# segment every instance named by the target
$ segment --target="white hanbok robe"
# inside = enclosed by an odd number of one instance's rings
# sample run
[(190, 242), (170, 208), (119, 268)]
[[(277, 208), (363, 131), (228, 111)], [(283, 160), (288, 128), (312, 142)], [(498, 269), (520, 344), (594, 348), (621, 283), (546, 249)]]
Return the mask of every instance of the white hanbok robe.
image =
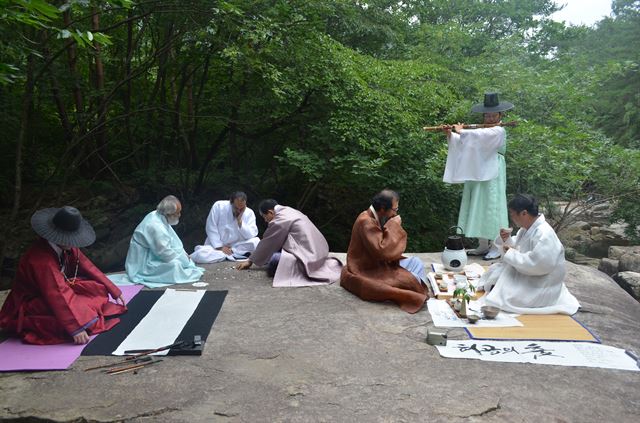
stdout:
[[(558, 313), (570, 315), (574, 314), (580, 306), (579, 302), (568, 290), (563, 282), (566, 273), (565, 266), (564, 248), (553, 229), (541, 214), (529, 229), (521, 228), (516, 236), (508, 238), (506, 245), (512, 246), (502, 257), (501, 262), (493, 264), (483, 275), (479, 284), (487, 291), (493, 287), (480, 301), (484, 304), (498, 307), (504, 311), (521, 314), (554, 314)], [(498, 236), (495, 242), (502, 252), (503, 240)]]
[(499, 228), (508, 226), (508, 219), (506, 189), (506, 164), (504, 156), (506, 149), (506, 130), (502, 127), (496, 127), (476, 129), (463, 129), (460, 134), (452, 133), (448, 141), (448, 154), (443, 181), (449, 183), (464, 183), (463, 195), (461, 200), (457, 226), (462, 228), (467, 237), (474, 237), (492, 239), (499, 233)]
[[(221, 200), (214, 203), (207, 219), (206, 230), (207, 237), (204, 245), (196, 246), (191, 258), (197, 263), (213, 263), (228, 260), (234, 261), (245, 258), (250, 253), (254, 251), (260, 240), (257, 236), (258, 232), (255, 214), (252, 209), (247, 207), (242, 214), (242, 226), (239, 227), (236, 219), (233, 215), (233, 208), (230, 200)], [(224, 254), (219, 248), (224, 246), (230, 246), (233, 253), (229, 255)]]
[(111, 275), (110, 279), (117, 284), (127, 284), (131, 283), (142, 284), (148, 287), (155, 288), (173, 284), (197, 282), (204, 273), (204, 269), (196, 266), (189, 258), (180, 239), (165, 217), (156, 211), (148, 214), (136, 228), (131, 239), (125, 265), (126, 273), (121, 275)]
[(447, 183), (463, 183), (469, 181), (487, 181), (498, 177), (498, 156), (500, 151), (506, 145), (506, 132), (501, 125), (489, 128), (484, 128), (467, 130), (463, 129), (460, 133), (452, 133), (448, 140), (448, 152), (443, 181)]

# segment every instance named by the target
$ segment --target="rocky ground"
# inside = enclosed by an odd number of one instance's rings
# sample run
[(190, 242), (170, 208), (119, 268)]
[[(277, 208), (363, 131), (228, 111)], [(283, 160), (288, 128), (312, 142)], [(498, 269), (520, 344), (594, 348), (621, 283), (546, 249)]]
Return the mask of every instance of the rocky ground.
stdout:
[[(117, 362), (117, 357), (81, 357), (68, 371), (58, 372), (0, 374), (0, 421), (45, 422), (250, 422), (275, 421), (472, 422), (482, 421), (529, 422), (636, 422), (640, 420), (640, 373), (600, 369), (485, 362), (441, 358), (434, 347), (425, 344), (426, 330), (433, 325), (426, 309), (410, 316), (393, 305), (363, 302), (337, 285), (309, 288), (273, 289), (263, 270), (237, 272), (224, 263), (208, 266), (204, 279), (211, 289), (230, 290), (201, 357), (168, 357), (164, 362), (139, 372), (113, 376), (82, 371), (89, 366)], [(606, 275), (592, 268), (568, 263), (567, 285), (584, 306), (576, 316), (606, 344), (640, 351), (640, 305)], [(467, 339), (466, 331), (458, 329), (449, 331), (449, 339)], [(419, 254), (425, 262), (439, 261), (439, 254)]]

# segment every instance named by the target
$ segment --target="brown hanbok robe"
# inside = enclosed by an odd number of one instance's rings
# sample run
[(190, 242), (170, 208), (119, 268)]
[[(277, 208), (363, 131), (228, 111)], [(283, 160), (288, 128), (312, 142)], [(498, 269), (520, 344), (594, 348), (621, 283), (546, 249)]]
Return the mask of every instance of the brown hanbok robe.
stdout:
[(347, 254), (347, 263), (341, 274), (341, 286), (345, 289), (364, 300), (371, 301), (391, 301), (399, 305), (402, 310), (412, 313), (419, 311), (427, 298), (426, 288), (419, 282), (413, 274), (398, 265), (406, 247), (407, 235), (400, 223), (400, 219), (392, 218), (382, 228), (371, 208), (360, 214), (353, 225), (350, 243)]
[(275, 205), (275, 218), (269, 223), (261, 241), (257, 245), (255, 251), (251, 253), (250, 260), (257, 265), (263, 266), (268, 263), (273, 253), (281, 252), (281, 257), (274, 276), (273, 287), (280, 287), (312, 286), (333, 283), (339, 279), (342, 264), (337, 258), (329, 257), (329, 249), (326, 239), (308, 217), (299, 211), (290, 207)]

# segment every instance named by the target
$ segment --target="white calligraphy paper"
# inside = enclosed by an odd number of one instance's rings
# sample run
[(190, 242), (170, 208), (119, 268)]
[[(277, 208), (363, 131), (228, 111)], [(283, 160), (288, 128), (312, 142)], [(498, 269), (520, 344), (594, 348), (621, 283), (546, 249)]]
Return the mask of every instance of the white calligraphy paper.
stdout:
[[(512, 316), (501, 311), (494, 320), (483, 319), (474, 324), (470, 324), (466, 319), (459, 318), (445, 300), (439, 300), (431, 298), (427, 302), (427, 306), (433, 322), (436, 327), (520, 327), (524, 325)], [(476, 307), (479, 311), (479, 304), (472, 300), (469, 304), (469, 309)]]
[(461, 341), (449, 340), (446, 346), (437, 346), (439, 352), (442, 357), (476, 359), (487, 361), (542, 364), (551, 365), (594, 367), (635, 371), (640, 371), (636, 361), (627, 355), (623, 349), (605, 345), (592, 343), (568, 342), (524, 341), (488, 341), (466, 340)]
[[(112, 354), (117, 355), (123, 355), (126, 350), (137, 350), (156, 349), (174, 343), (184, 327), (195, 311), (204, 295), (206, 290), (189, 291), (183, 290), (167, 289), (145, 316)], [(168, 355), (169, 349), (156, 353), (152, 355)]]

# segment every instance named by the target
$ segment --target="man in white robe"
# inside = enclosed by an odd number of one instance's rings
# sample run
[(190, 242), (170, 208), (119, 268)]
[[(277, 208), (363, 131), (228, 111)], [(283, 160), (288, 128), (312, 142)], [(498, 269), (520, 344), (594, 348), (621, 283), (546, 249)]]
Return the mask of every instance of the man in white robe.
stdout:
[(229, 200), (221, 200), (214, 203), (206, 222), (206, 229), (207, 237), (204, 245), (196, 246), (191, 258), (197, 263), (213, 263), (228, 260), (232, 261), (245, 260), (255, 249), (259, 242), (256, 218), (253, 210), (247, 207), (247, 197), (245, 193), (239, 191), (233, 193)]
[(580, 306), (577, 300), (568, 290), (563, 282), (566, 273), (565, 266), (564, 249), (554, 230), (545, 220), (544, 215), (538, 213), (537, 201), (529, 195), (519, 194), (508, 203), (509, 214), (513, 222), (521, 228), (515, 237), (511, 237), (509, 229), (502, 229), (495, 242), (503, 251), (501, 262), (493, 264), (482, 276), (479, 288), (489, 292), (480, 301), (484, 304), (498, 307), (502, 310), (520, 314), (554, 314), (558, 313), (570, 315), (574, 314)]
[(254, 263), (260, 266), (269, 265), (268, 274), (273, 277), (273, 287), (287, 287), (310, 286), (329, 284), (339, 279), (343, 264), (337, 258), (329, 257), (329, 247), (325, 238), (308, 217), (301, 212), (293, 208), (279, 205), (274, 199), (261, 201), (259, 208), (260, 214), (268, 224), (262, 239), (247, 261), (240, 263), (235, 267), (239, 270), (248, 269)]

